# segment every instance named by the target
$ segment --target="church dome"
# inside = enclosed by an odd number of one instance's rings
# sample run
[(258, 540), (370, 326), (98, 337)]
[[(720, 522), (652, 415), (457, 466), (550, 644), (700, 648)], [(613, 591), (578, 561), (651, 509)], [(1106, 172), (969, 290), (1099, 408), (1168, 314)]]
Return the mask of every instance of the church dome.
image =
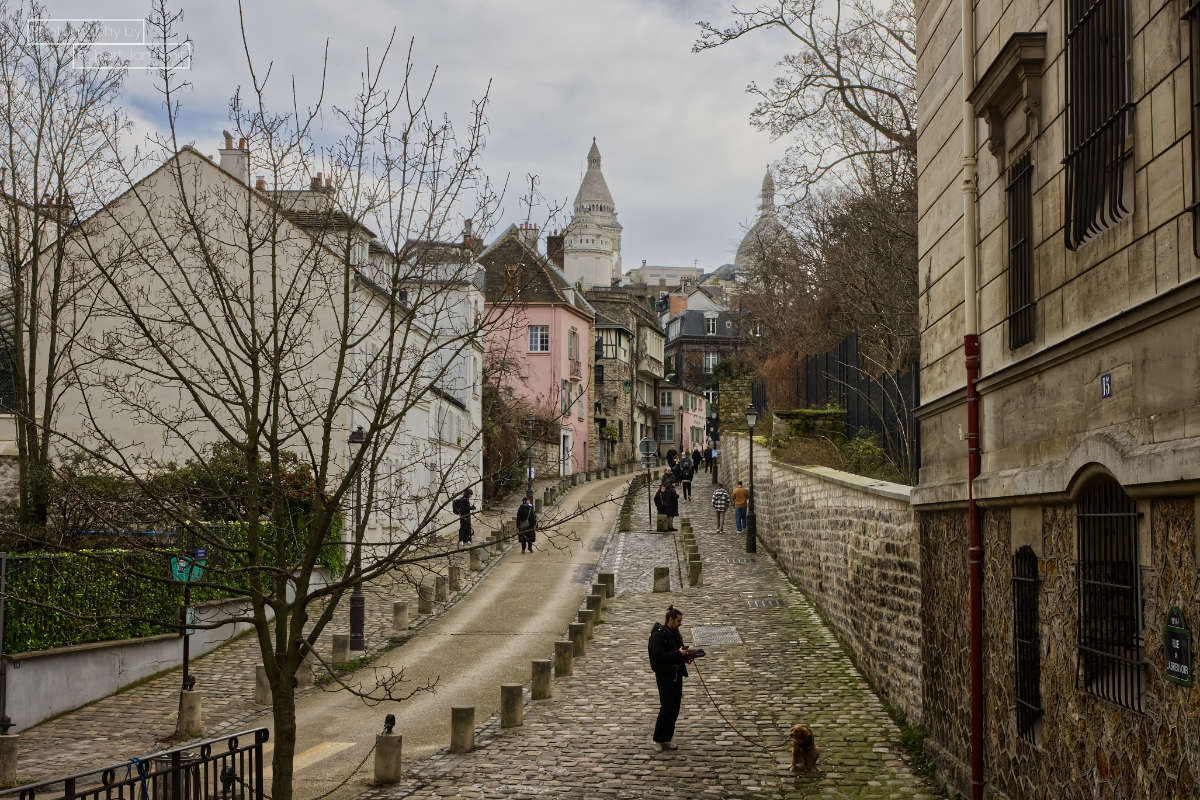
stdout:
[(774, 201), (774, 182), (769, 167), (762, 182), (759, 218), (743, 238), (736, 252), (734, 263), (741, 270), (749, 269), (764, 253), (780, 246), (795, 247), (795, 240), (778, 219)]
[(615, 213), (615, 205), (611, 194), (601, 170), (601, 156), (594, 138), (588, 154), (588, 167), (577, 194), (574, 203), (574, 210), (577, 214), (596, 211)]

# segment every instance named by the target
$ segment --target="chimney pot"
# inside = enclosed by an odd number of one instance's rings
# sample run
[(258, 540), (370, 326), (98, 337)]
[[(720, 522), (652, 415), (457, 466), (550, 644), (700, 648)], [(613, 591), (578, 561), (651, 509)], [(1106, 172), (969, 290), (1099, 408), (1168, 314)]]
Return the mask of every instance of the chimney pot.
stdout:
[(244, 137), (239, 139), (239, 143), (238, 150), (244, 150), (248, 149), (247, 146), (247, 141)]
[(255, 188), (260, 191), (266, 191), (266, 186), (265, 177), (261, 175), (256, 177), (256, 183)]
[(223, 130), (222, 132), (224, 139), (225, 145), (225, 149), (233, 149), (233, 139), (232, 135), (227, 130)]
[(321, 177), (313, 177), (310, 182), (310, 189), (319, 189), (321, 186)]
[(326, 189), (327, 188), (331, 188), (332, 184), (332, 180), (331, 177), (326, 177), (325, 182)]

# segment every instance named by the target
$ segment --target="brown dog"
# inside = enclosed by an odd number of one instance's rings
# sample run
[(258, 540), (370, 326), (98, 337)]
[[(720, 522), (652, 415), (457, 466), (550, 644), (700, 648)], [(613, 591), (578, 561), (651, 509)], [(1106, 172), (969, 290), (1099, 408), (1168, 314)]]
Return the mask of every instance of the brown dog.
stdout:
[(819, 754), (819, 750), (816, 746), (813, 734), (810, 728), (804, 725), (798, 724), (792, 727), (789, 734), (789, 738), (792, 743), (792, 759), (790, 770), (795, 772), (802, 762), (804, 771), (809, 771), (815, 768)]

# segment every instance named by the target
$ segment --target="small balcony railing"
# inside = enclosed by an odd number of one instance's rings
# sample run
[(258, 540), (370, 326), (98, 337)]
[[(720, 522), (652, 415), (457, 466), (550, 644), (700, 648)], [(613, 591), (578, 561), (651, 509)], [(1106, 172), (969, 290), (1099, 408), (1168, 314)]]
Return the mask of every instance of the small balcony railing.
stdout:
[(582, 364), (580, 360), (572, 360), (570, 363), (570, 377), (573, 379), (581, 379), (582, 375)]
[(674, 406), (664, 406), (660, 405), (658, 409), (658, 413), (659, 417), (670, 417), (674, 416), (675, 410)]

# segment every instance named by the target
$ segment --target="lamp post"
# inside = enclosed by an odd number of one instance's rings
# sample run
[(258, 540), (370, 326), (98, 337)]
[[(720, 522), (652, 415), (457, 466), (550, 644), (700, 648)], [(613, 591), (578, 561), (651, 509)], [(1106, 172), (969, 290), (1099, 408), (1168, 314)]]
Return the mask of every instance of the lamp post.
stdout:
[(754, 429), (758, 416), (758, 409), (751, 403), (746, 410), (746, 419), (749, 432), (750, 443), (749, 452), (749, 495), (746, 534), (746, 553), (756, 553), (756, 524), (754, 476)]
[[(350, 574), (354, 583), (350, 599), (350, 650), (355, 651), (365, 651), (364, 629), (365, 617), (365, 600), (359, 575), (361, 566), (360, 558), (361, 548), (360, 532), (361, 520), (361, 462), (356, 471), (353, 545), (350, 569)], [(362, 426), (358, 426), (349, 436), (351, 463), (358, 456), (365, 441), (365, 435)]]
[(533, 434), (536, 421), (532, 415), (525, 417), (525, 424), (527, 432), (527, 494), (531, 499), (533, 496), (533, 475), (532, 460)]

